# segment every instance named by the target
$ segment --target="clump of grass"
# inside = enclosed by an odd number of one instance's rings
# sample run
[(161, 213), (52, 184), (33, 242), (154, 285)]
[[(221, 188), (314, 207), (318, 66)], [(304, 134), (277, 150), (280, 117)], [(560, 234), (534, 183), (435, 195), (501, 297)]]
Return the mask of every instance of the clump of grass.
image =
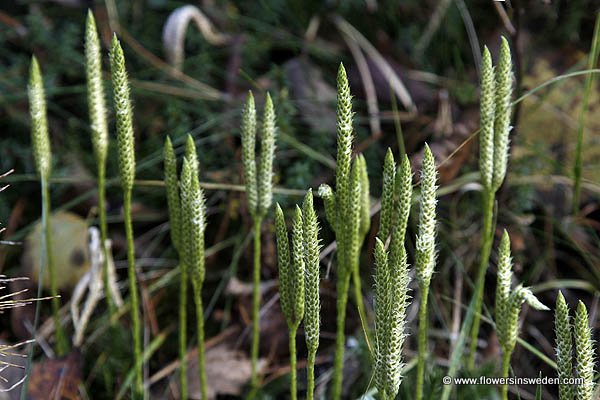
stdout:
[(93, 148), (96, 160), (97, 174), (98, 202), (101, 248), (103, 256), (102, 272), (106, 298), (110, 316), (114, 315), (115, 307), (109, 287), (108, 264), (108, 256), (106, 244), (107, 236), (106, 196), (105, 191), (106, 161), (109, 141), (106, 106), (102, 77), (102, 70), (101, 49), (95, 21), (92, 11), (88, 10), (85, 37), (85, 48), (87, 88), (87, 95)]
[[(375, 312), (376, 316), (375, 335), (375, 369), (374, 374), (375, 384), (382, 399), (394, 399), (398, 392), (402, 377), (402, 347), (405, 339), (406, 311), (409, 304), (408, 285), (410, 281), (407, 258), (404, 243), (407, 223), (411, 205), (412, 185), (412, 175), (408, 158), (404, 157), (396, 180), (396, 168), (392, 152), (388, 149), (384, 163), (381, 218), (380, 228), (375, 249)], [(384, 243), (391, 231), (390, 250), (386, 250)], [(394, 192), (397, 196), (394, 202)]]
[(243, 111), (241, 128), (242, 148), (242, 160), (246, 190), (246, 197), (248, 209), (253, 220), (254, 244), (253, 291), (252, 319), (253, 323), (251, 354), (252, 375), (251, 380), (252, 389), (256, 389), (258, 385), (257, 365), (259, 349), (260, 321), (259, 317), (260, 301), (260, 270), (261, 248), (261, 230), (262, 222), (271, 207), (273, 186), (272, 181), (276, 131), (275, 112), (271, 96), (267, 93), (262, 124), (261, 135), (260, 160), (256, 161), (256, 133), (257, 127), (255, 103), (253, 95), (249, 91)]
[(483, 192), (482, 203), (483, 225), (479, 267), (477, 271), (474, 293), (475, 303), (473, 319), (470, 334), (470, 351), (468, 357), (468, 364), (470, 368), (474, 367), (476, 353), (477, 339), (479, 331), (486, 273), (494, 237), (493, 228), (493, 220), (495, 195), (503, 183), (506, 174), (509, 152), (509, 135), (510, 131), (512, 83), (513, 77), (510, 47), (507, 41), (503, 36), (497, 69), (494, 70), (490, 53), (487, 47), (484, 48), (481, 69), (480, 109), (480, 157), (479, 162)]
[(124, 54), (118, 39), (114, 34), (110, 51), (110, 63), (111, 71), (118, 146), (119, 176), (123, 193), (123, 208), (127, 247), (128, 276), (131, 302), (131, 311), (135, 378), (134, 391), (136, 398), (141, 397), (143, 392), (142, 377), (142, 356), (141, 333), (139, 314), (139, 306), (135, 260), (134, 236), (131, 218), (131, 206), (132, 192), (135, 175), (135, 156), (133, 122), (132, 110), (129, 85), (125, 64)]
[(432, 275), (435, 268), (436, 256), (435, 244), (436, 232), (436, 184), (437, 174), (434, 157), (428, 145), (425, 145), (421, 177), (420, 210), (418, 232), (416, 243), (416, 276), (418, 285), (421, 292), (421, 298), (419, 306), (418, 358), (417, 368), (416, 399), (421, 400), (423, 396), (423, 389), (425, 365), (427, 353), (427, 309), (429, 288)]
[[(319, 189), (319, 194), (324, 200), (326, 216), (335, 234), (337, 242), (337, 298), (336, 337), (332, 391), (332, 398), (336, 400), (341, 397), (342, 377), (345, 335), (344, 331), (345, 319), (350, 277), (354, 276), (356, 299), (359, 312), (364, 314), (360, 290), (359, 261), (359, 252), (365, 235), (368, 230), (368, 222), (362, 220), (369, 216), (368, 203), (368, 196), (363, 193), (369, 189), (363, 182), (368, 180), (366, 173), (366, 164), (358, 158), (352, 164), (353, 120), (351, 96), (346, 72), (343, 65), (340, 65), (337, 78), (337, 146), (336, 169), (336, 189), (335, 193), (328, 185), (322, 184)], [(360, 319), (364, 321), (364, 315)]]
[(31, 137), (35, 167), (41, 182), (42, 200), (42, 222), (44, 229), (43, 247), (45, 251), (45, 263), (41, 263), (42, 269), (39, 273), (39, 281), (43, 283), (43, 265), (47, 266), (49, 277), (53, 318), (56, 335), (56, 351), (59, 356), (65, 354), (68, 350), (68, 342), (61, 324), (59, 315), (60, 305), (60, 297), (57, 289), (52, 240), (52, 229), (50, 220), (51, 202), (49, 188), (49, 179), (52, 168), (52, 157), (47, 122), (45, 93), (43, 79), (38, 62), (34, 55), (32, 58), (28, 91), (30, 107), (31, 127)]
[[(496, 310), (495, 314), (496, 330), (502, 353), (502, 377), (507, 378), (509, 371), (511, 355), (515, 347), (518, 335), (518, 319), (521, 306), (525, 301), (536, 310), (550, 310), (537, 299), (529, 289), (520, 285), (516, 288), (512, 290), (512, 265), (510, 253), (510, 239), (508, 233), (504, 231), (499, 250), (496, 295)], [(508, 385), (504, 384), (501, 388), (502, 399), (508, 399)]]

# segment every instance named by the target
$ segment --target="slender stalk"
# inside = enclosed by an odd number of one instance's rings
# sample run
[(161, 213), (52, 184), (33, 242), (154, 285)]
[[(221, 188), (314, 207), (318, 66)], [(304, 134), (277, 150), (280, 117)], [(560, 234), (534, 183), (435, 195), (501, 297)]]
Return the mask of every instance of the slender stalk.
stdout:
[(297, 400), (297, 361), (296, 342), (296, 338), (297, 328), (290, 328), (289, 331), (289, 339), (290, 361), (290, 396), (291, 400)]
[(417, 378), (416, 399), (421, 400), (423, 395), (424, 374), (427, 351), (427, 310), (428, 296), (431, 279), (436, 263), (435, 241), (436, 233), (436, 187), (437, 174), (434, 157), (428, 145), (425, 144), (421, 175), (421, 191), (418, 233), (416, 243), (415, 271), (418, 284), (421, 291), (421, 298), (419, 314), (418, 353)]
[(421, 300), (419, 310), (419, 319), (418, 342), (418, 355), (417, 372), (416, 395), (416, 400), (421, 400), (423, 397), (423, 390), (424, 378), (425, 364), (427, 352), (427, 308), (428, 300), (429, 284), (420, 288), (421, 292)]
[(483, 235), (480, 254), (481, 256), (476, 278), (475, 290), (474, 294), (475, 300), (474, 312), (470, 335), (470, 350), (467, 364), (470, 369), (474, 367), (477, 346), (477, 340), (479, 331), (482, 309), (485, 278), (493, 241), (493, 234), (492, 230), (493, 220), (494, 194), (484, 189), (482, 202), (483, 216)]
[(253, 301), (252, 316), (253, 322), (251, 351), (252, 369), (251, 381), (252, 387), (256, 388), (258, 385), (258, 376), (257, 365), (259, 350), (260, 329), (259, 324), (259, 316), (261, 296), (260, 291), (260, 271), (261, 249), (261, 232), (262, 218), (255, 218), (253, 229), (254, 231), (254, 257), (253, 280)]
[(201, 397), (203, 399), (207, 399), (207, 384), (205, 360), (205, 343), (203, 307), (200, 289), (197, 285), (193, 285), (194, 289), (194, 294), (196, 306), (197, 332), (198, 359), (199, 373)]
[(313, 400), (314, 396), (315, 381), (314, 376), (314, 368), (316, 355), (316, 351), (309, 351), (307, 359), (307, 397), (306, 395), (307, 400)]
[(98, 197), (99, 219), (101, 244), (101, 248), (103, 256), (103, 263), (102, 267), (104, 287), (105, 289), (105, 294), (110, 316), (111, 324), (115, 324), (112, 317), (116, 311), (116, 307), (109, 289), (108, 260), (108, 251), (106, 245), (108, 239), (106, 205), (106, 199), (105, 166), (99, 166), (98, 175)]
[(352, 279), (354, 290), (354, 295), (359, 316), (361, 322), (361, 326), (364, 332), (366, 342), (369, 348), (371, 348), (370, 341), (370, 333), (366, 317), (366, 313), (363, 300), (362, 291), (362, 287), (360, 274), (360, 270), (358, 264), (358, 259), (356, 260), (351, 260), (357, 264), (352, 267)]
[[(345, 335), (344, 331), (345, 327), (346, 309), (350, 279), (350, 274), (346, 273), (339, 277), (338, 276), (337, 289), (337, 303), (336, 336), (334, 360), (334, 370), (332, 386), (332, 399), (339, 399), (341, 396), (341, 391), (343, 375), (343, 366), (345, 339)], [(337, 265), (340, 265), (339, 260)], [(340, 250), (338, 248), (338, 255)], [(334, 371), (340, 371), (337, 373)]]
[[(503, 352), (502, 357), (502, 363), (501, 376), (504, 378), (508, 378), (510, 363), (511, 354), (507, 352)], [(501, 396), (502, 400), (508, 400), (508, 384), (503, 384), (505, 385), (501, 385)]]
[(130, 289), (132, 322), (133, 326), (132, 329), (134, 358), (135, 378), (135, 395), (141, 397), (143, 392), (142, 377), (142, 362), (141, 339), (141, 331), (139, 315), (138, 313), (139, 305), (135, 264), (135, 253), (131, 215), (131, 191), (125, 190), (124, 197), (123, 208), (127, 247), (128, 277)]
[[(582, 158), (583, 148), (583, 142), (586, 114), (587, 114), (589, 101), (593, 85), (594, 74), (589, 74), (586, 78), (580, 116), (579, 116), (574, 171), (573, 204), (573, 214), (577, 213), (579, 209), (581, 190)], [(598, 13), (596, 19), (591, 51), (589, 55), (588, 68), (591, 69), (595, 67), (597, 63), (600, 46), (600, 13)]]
[(42, 211), (45, 240), (46, 257), (49, 275), (50, 289), (52, 298), (51, 302), (52, 306), (53, 319), (56, 333), (57, 349), (57, 353), (60, 357), (67, 352), (68, 348), (67, 340), (63, 328), (61, 324), (59, 315), (60, 309), (60, 297), (57, 290), (53, 250), (52, 237), (52, 228), (50, 220), (50, 214), (51, 206), (49, 188), (48, 183), (46, 179), (42, 179), (41, 183), (42, 193), (42, 203), (43, 211)]
[(182, 399), (187, 399), (188, 395), (187, 376), (187, 298), (188, 276), (187, 266), (181, 263), (179, 267), (180, 271), (179, 305), (179, 344), (180, 366), (180, 393)]

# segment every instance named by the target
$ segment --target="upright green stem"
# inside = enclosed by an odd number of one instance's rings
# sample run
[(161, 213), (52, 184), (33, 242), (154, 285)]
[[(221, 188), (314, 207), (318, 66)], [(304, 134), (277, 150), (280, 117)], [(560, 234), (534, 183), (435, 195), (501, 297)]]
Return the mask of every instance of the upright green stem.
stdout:
[(252, 372), (251, 384), (254, 389), (256, 389), (258, 385), (258, 375), (257, 366), (259, 351), (259, 342), (260, 328), (259, 324), (260, 298), (260, 271), (261, 249), (261, 232), (262, 218), (256, 217), (254, 224), (254, 257), (253, 280), (253, 300), (252, 317), (253, 321), (251, 354)]
[(60, 357), (68, 351), (68, 343), (61, 323), (59, 314), (60, 310), (60, 300), (57, 289), (53, 250), (52, 239), (52, 229), (50, 219), (51, 204), (50, 199), (49, 187), (47, 179), (42, 177), (41, 182), (43, 208), (42, 210), (45, 239), (46, 260), (47, 262), (49, 277), (53, 317), (55, 327), (57, 344), (57, 353)]
[(142, 370), (141, 331), (139, 315), (139, 305), (135, 264), (135, 253), (131, 215), (131, 197), (132, 195), (130, 190), (125, 190), (123, 207), (124, 209), (124, 219), (127, 247), (128, 277), (130, 289), (132, 322), (133, 326), (134, 362), (135, 376), (135, 395), (141, 397), (143, 393), (142, 374)]
[(479, 330), (481, 317), (485, 278), (493, 241), (493, 234), (492, 229), (493, 219), (494, 193), (487, 190), (483, 192), (483, 202), (482, 206), (483, 212), (483, 238), (481, 246), (479, 270), (478, 268), (474, 294), (475, 300), (473, 322), (470, 333), (470, 351), (468, 357), (468, 367), (472, 369), (474, 366), (477, 347), (477, 341)]
[[(502, 359), (502, 369), (501, 373), (503, 378), (508, 378), (508, 376), (510, 365), (510, 353), (506, 352), (503, 352)], [(501, 396), (502, 400), (508, 400), (508, 386), (508, 384), (501, 385)]]
[(187, 298), (188, 276), (187, 266), (182, 262), (179, 267), (180, 271), (179, 309), (179, 342), (180, 364), (180, 391), (182, 399), (187, 399), (188, 395), (187, 380)]
[(423, 397), (423, 390), (424, 378), (425, 364), (427, 353), (427, 312), (429, 285), (425, 285), (420, 288), (421, 292), (421, 299), (419, 311), (418, 346), (417, 382), (416, 385), (416, 400), (421, 400)]
[(346, 309), (350, 279), (350, 274), (346, 272), (342, 276), (338, 277), (337, 290), (337, 306), (336, 337), (334, 361), (334, 370), (332, 386), (332, 399), (341, 399), (341, 393), (343, 374), (343, 364), (345, 340), (345, 336), (344, 332), (346, 315)]
[(313, 400), (314, 396), (315, 381), (314, 378), (314, 368), (316, 355), (316, 351), (309, 350), (307, 360), (307, 397), (306, 395), (307, 400)]
[(104, 165), (99, 165), (98, 176), (98, 202), (101, 245), (101, 249), (103, 256), (103, 263), (102, 267), (104, 287), (106, 300), (108, 307), (111, 324), (114, 324), (112, 317), (116, 311), (111, 291), (110, 290), (108, 268), (108, 251), (106, 246), (107, 238), (108, 240), (107, 226), (105, 184), (105, 169)]
[(205, 343), (203, 307), (200, 288), (196, 285), (194, 285), (194, 295), (196, 304), (197, 336), (199, 374), (201, 397), (203, 399), (207, 399), (207, 383), (205, 361)]
[(291, 400), (297, 400), (297, 374), (296, 367), (297, 363), (296, 344), (296, 338), (297, 328), (289, 328), (289, 339), (290, 361), (290, 394)]
[[(580, 116), (579, 116), (575, 159), (574, 168), (573, 206), (573, 214), (578, 213), (581, 193), (581, 184), (583, 143), (586, 115), (593, 84), (594, 74), (589, 74), (586, 78)], [(600, 13), (598, 13), (596, 19), (595, 29), (588, 61), (588, 69), (592, 69), (597, 65), (598, 55), (600, 48)]]

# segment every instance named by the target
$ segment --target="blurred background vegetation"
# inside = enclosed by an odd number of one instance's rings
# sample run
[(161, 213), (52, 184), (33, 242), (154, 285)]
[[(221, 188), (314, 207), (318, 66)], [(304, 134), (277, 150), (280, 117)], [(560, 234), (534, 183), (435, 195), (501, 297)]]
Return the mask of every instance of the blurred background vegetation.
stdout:
[[(105, 51), (104, 70), (108, 70), (107, 43), (116, 31), (124, 47), (133, 95), (138, 185), (134, 189), (134, 220), (145, 317), (146, 345), (157, 345), (146, 369), (155, 398), (176, 397), (176, 369), (163, 369), (176, 359), (176, 319), (177, 283), (175, 254), (170, 245), (162, 168), (162, 145), (169, 134), (180, 151), (186, 134), (191, 132), (198, 146), (202, 181), (206, 183), (209, 216), (206, 245), (210, 248), (204, 294), (207, 307), (207, 334), (214, 348), (224, 347), (214, 357), (233, 352), (243, 363), (248, 346), (250, 253), (248, 246), (251, 223), (236, 185), (241, 184), (239, 119), (246, 90), (253, 90), (260, 104), (268, 90), (275, 100), (279, 130), (275, 167), (277, 187), (284, 188), (274, 198), (288, 208), (300, 200), (302, 191), (332, 181), (335, 149), (335, 72), (342, 61), (349, 71), (356, 115), (357, 149), (366, 155), (373, 197), (379, 198), (381, 167), (386, 148), (408, 153), (417, 169), (424, 141), (430, 143), (440, 167), (441, 188), (438, 268), (433, 280), (430, 391), (439, 391), (452, 342), (460, 326), (461, 305), (468, 301), (478, 255), (480, 222), (477, 168), (478, 68), (481, 47), (486, 43), (495, 55), (501, 34), (509, 37), (515, 58), (516, 98), (555, 76), (586, 68), (598, 6), (594, 0), (512, 1), (427, 0), (273, 1), (65, 0), (13, 0), (0, 3), (0, 173), (14, 168), (15, 172), (4, 180), (13, 186), (0, 197), (0, 220), (8, 227), (3, 238), (22, 242), (40, 215), (40, 193), (31, 157), (26, 86), (31, 55), (38, 56), (45, 79), (54, 164), (51, 189), (53, 208), (69, 210), (95, 223), (95, 164), (91, 145), (86, 96), (83, 39), (87, 8), (93, 9)], [(566, 299), (583, 298), (597, 329), (600, 282), (600, 93), (596, 82), (586, 113), (582, 201), (578, 213), (572, 214), (571, 185), (576, 136), (585, 76), (550, 85), (516, 105), (508, 178), (499, 195), (498, 233), (505, 227), (511, 232), (516, 273), (525, 284), (532, 285), (545, 304), (553, 304), (557, 288), (566, 288)], [(114, 398), (129, 373), (130, 350), (126, 317), (108, 335), (106, 310), (102, 302), (88, 330), (79, 367), (82, 398)], [(280, 398), (286, 390), (287, 334), (272, 284), (265, 286), (262, 355), (266, 358), (264, 398)], [(213, 44), (191, 23), (186, 29), (182, 70), (169, 64), (162, 32), (170, 13), (187, 4), (197, 6), (218, 32), (227, 36), (225, 43)], [(358, 397), (370, 388), (370, 362), (357, 314), (350, 304), (347, 329), (355, 344), (348, 359), (346, 396)], [(323, 262), (323, 336), (317, 373), (323, 386), (330, 370), (335, 308), (335, 271), (329, 272), (331, 253)], [(120, 282), (125, 288), (125, 251), (120, 192), (116, 179), (108, 189), (109, 226)], [(551, 313), (527, 313), (521, 337), (552, 359), (553, 341)], [(517, 376), (555, 375), (545, 361), (524, 347), (517, 347), (512, 364)], [(264, 225), (262, 280), (273, 284), (276, 266), (272, 225)], [(0, 274), (22, 275), (23, 246), (0, 247)], [(491, 375), (497, 371), (498, 348), (492, 327), (483, 324), (481, 351)], [(362, 251), (363, 296), (372, 301), (372, 255), (375, 227)], [(406, 85), (413, 108), (395, 95), (383, 63)], [(492, 396), (490, 387), (459, 388), (458, 399)], [(8, 315), (1, 315), (0, 339), (16, 340)], [(114, 135), (109, 153), (107, 177), (118, 176)], [(411, 399), (411, 368), (401, 388), (401, 398)], [(327, 247), (333, 236), (321, 217), (323, 243)], [(223, 395), (243, 394), (243, 378), (232, 391), (214, 392)], [(521, 398), (530, 399), (536, 388), (519, 387)], [(412, 360), (417, 341), (408, 339), (407, 358)], [(544, 398), (556, 398), (556, 387), (545, 387)], [(493, 305), (493, 295), (488, 291), (485, 304)], [(408, 317), (414, 327), (416, 307)], [(481, 370), (462, 373), (482, 375)]]

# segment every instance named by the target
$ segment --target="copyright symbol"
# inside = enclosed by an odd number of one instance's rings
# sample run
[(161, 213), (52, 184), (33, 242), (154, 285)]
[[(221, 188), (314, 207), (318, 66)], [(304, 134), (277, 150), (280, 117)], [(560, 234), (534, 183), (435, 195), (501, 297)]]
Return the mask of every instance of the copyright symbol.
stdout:
[(452, 378), (449, 376), (444, 376), (442, 380), (444, 385), (450, 385), (452, 382)]

